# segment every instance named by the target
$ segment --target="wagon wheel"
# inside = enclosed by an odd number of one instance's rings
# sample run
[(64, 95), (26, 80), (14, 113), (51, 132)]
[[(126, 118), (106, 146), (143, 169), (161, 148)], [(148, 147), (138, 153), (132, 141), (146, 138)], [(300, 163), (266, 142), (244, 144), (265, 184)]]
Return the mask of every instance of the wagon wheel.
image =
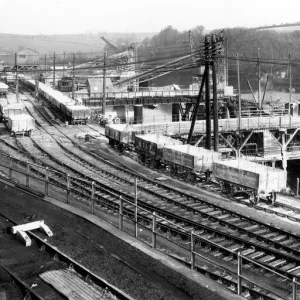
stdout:
[(109, 144), (113, 149), (115, 142), (113, 139), (109, 139)]
[(155, 169), (159, 169), (160, 167), (160, 160), (159, 159), (155, 159), (154, 162), (154, 167)]
[(191, 173), (190, 175), (190, 179), (191, 183), (195, 183), (196, 181), (197, 176), (196, 175), (195, 173)]
[(249, 196), (249, 200), (252, 205), (257, 205), (259, 202), (259, 195), (257, 193), (251, 192)]
[(153, 158), (151, 162), (150, 167), (152, 169), (157, 169), (159, 164), (159, 161), (154, 158)]
[(119, 145), (118, 143), (117, 149), (121, 152), (125, 151), (124, 150), (124, 146), (121, 142)]
[(178, 168), (176, 167), (174, 167), (174, 176), (178, 175)]
[(185, 182), (190, 182), (191, 180), (191, 173), (187, 172), (189, 173), (186, 173), (185, 179), (184, 177)]
[(139, 157), (139, 158), (142, 163), (145, 163), (146, 159), (146, 158), (144, 154), (140, 154)]
[(276, 200), (277, 195), (276, 192), (272, 191), (270, 195), (270, 199), (273, 206), (274, 205)]
[(230, 184), (226, 181), (224, 181), (223, 184), (223, 192), (226, 193), (230, 193), (231, 192), (231, 188)]
[(120, 118), (118, 117), (116, 117), (113, 122), (116, 124), (120, 124), (121, 122)]
[(177, 174), (177, 168), (175, 166), (171, 166), (170, 169), (170, 173), (173, 177), (174, 176)]

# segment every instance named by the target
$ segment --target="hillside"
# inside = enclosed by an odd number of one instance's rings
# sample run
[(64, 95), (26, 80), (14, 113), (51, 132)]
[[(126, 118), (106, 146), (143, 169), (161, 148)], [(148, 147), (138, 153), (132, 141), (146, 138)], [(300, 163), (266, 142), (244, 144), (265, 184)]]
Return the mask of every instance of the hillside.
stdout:
[(55, 35), (26, 35), (0, 34), (0, 40), (1, 50), (7, 51), (13, 53), (21, 50), (25, 48), (29, 48), (41, 54), (50, 54), (54, 52), (58, 53), (83, 52), (85, 53), (90, 52), (102, 52), (105, 45), (104, 41), (99, 37), (104, 36), (113, 43), (119, 43), (120, 40), (128, 40), (131, 42), (139, 41), (147, 37), (151, 37), (155, 33), (114, 33), (100, 32), (97, 34)]

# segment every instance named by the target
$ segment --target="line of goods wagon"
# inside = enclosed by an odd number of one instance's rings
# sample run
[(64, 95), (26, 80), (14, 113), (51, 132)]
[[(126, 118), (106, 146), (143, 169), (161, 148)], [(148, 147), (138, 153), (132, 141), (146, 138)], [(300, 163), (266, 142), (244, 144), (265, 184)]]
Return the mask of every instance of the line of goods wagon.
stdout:
[(237, 159), (233, 160), (222, 160), (213, 163), (213, 168), (212, 170), (215, 178), (223, 185), (224, 189), (228, 192), (234, 191), (237, 187), (241, 187), (251, 198), (254, 202), (258, 202), (260, 197), (266, 197), (267, 199), (274, 200), (276, 199), (276, 193), (280, 192), (286, 189), (287, 176), (287, 172), (281, 169), (266, 166), (243, 159)]
[(8, 87), (9, 89), (8, 85), (2, 82), (0, 82), (0, 95), (6, 95), (8, 92)]
[(134, 149), (135, 137), (136, 135), (150, 133), (148, 134), (154, 133), (164, 135), (168, 134), (172, 136), (172, 132), (169, 127), (170, 122), (169, 124), (154, 124), (150, 125), (138, 124), (106, 124), (105, 129), (105, 136), (108, 138), (110, 146), (114, 147), (115, 146), (121, 151), (127, 149), (132, 150)]
[[(86, 124), (91, 118), (91, 109), (83, 105), (78, 105), (77, 102), (65, 95), (59, 91), (55, 90), (48, 86), (43, 83), (39, 82), (38, 86), (38, 90), (39, 94), (49, 101), (54, 108), (62, 113), (66, 121), (72, 124)], [(23, 84), (30, 88), (31, 90), (35, 90), (36, 86), (35, 81), (23, 78), (21, 80)]]
[(9, 117), (15, 115), (19, 115), (24, 113), (24, 105), (22, 102), (18, 102), (8, 103), (7, 99), (0, 99), (0, 122), (7, 122), (8, 118)]
[(254, 201), (258, 201), (259, 197), (263, 196), (269, 199), (276, 199), (276, 193), (286, 189), (286, 172), (280, 169), (263, 166), (259, 164), (240, 159), (238, 160), (224, 160), (221, 153), (199, 147), (187, 145), (182, 145), (182, 142), (172, 138), (156, 134), (145, 134), (143, 125), (113, 124), (109, 124), (105, 129), (105, 135), (108, 137), (110, 146), (117, 146), (117, 150), (122, 150), (127, 149), (136, 151), (141, 162), (145, 163), (153, 168), (159, 168), (163, 167), (169, 170), (172, 175), (182, 177), (188, 182), (194, 182), (197, 180), (203, 180), (203, 175), (207, 181), (212, 173), (215, 179), (222, 184), (224, 191), (229, 192), (237, 189), (241, 189)]
[(181, 141), (174, 139), (170, 137), (157, 134), (145, 134), (141, 135), (135, 135), (135, 150), (137, 153), (141, 162), (148, 164), (152, 167), (157, 169), (161, 167), (162, 162), (163, 158), (163, 148), (167, 145), (182, 145)]
[(35, 129), (35, 119), (30, 116), (31, 115), (25, 114), (19, 114), (21, 115), (17, 115), (9, 116), (6, 125), (10, 132), (12, 136), (16, 136), (18, 134), (25, 134), (29, 136), (31, 135), (31, 134)]

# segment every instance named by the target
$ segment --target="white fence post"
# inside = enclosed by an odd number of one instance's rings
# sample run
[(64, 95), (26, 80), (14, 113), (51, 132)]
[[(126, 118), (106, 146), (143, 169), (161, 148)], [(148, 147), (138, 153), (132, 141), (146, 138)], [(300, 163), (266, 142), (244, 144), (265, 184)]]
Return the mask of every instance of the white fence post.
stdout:
[(192, 230), (191, 233), (191, 270), (194, 270), (195, 268), (195, 239), (194, 230)]
[(152, 248), (156, 249), (156, 233), (157, 225), (156, 214), (157, 213), (153, 212), (152, 219)]
[(134, 189), (135, 201), (134, 214), (135, 230), (135, 236), (137, 239), (138, 231), (138, 207), (137, 190), (137, 179), (135, 176), (134, 183)]
[(121, 195), (119, 199), (120, 200), (119, 207), (119, 229), (122, 230), (123, 230), (123, 200)]
[(95, 191), (95, 183), (93, 180), (91, 190), (91, 213), (94, 214), (95, 203), (94, 199)]
[(47, 166), (46, 168), (45, 183), (45, 195), (48, 196), (48, 190), (49, 176), (49, 169)]
[(237, 269), (238, 267), (237, 272), (237, 294), (240, 295), (241, 295), (242, 291), (242, 280), (241, 276), (242, 270), (242, 261), (241, 252), (238, 252), (237, 261), (238, 259)]

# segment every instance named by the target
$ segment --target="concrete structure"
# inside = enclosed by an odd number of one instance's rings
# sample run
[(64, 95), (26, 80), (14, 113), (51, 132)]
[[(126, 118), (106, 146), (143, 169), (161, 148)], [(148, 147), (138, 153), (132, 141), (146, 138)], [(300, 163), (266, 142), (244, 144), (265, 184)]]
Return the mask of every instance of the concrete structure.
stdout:
[(29, 64), (36, 63), (39, 57), (36, 55), (39, 54), (35, 51), (28, 48), (27, 48), (18, 52), (17, 55), (18, 64)]
[[(95, 93), (103, 93), (103, 79), (101, 78), (88, 78), (86, 82), (87, 92), (88, 90), (88, 95), (90, 96)], [(106, 92), (110, 92), (113, 90), (113, 86), (111, 80), (108, 78), (106, 78)]]
[(20, 225), (13, 226), (11, 229), (12, 234), (16, 234), (19, 239), (25, 244), (25, 247), (31, 246), (32, 242), (30, 238), (26, 233), (26, 231), (30, 231), (35, 229), (39, 229), (42, 231), (49, 237), (53, 236), (53, 234), (49, 227), (45, 224), (43, 220), (39, 221), (37, 221)]
[[(53, 73), (48, 73), (44, 74), (41, 74), (39, 78), (39, 81), (47, 85), (48, 86), (53, 87)], [(57, 73), (55, 76), (55, 86), (57, 86), (60, 79), (60, 77)]]

